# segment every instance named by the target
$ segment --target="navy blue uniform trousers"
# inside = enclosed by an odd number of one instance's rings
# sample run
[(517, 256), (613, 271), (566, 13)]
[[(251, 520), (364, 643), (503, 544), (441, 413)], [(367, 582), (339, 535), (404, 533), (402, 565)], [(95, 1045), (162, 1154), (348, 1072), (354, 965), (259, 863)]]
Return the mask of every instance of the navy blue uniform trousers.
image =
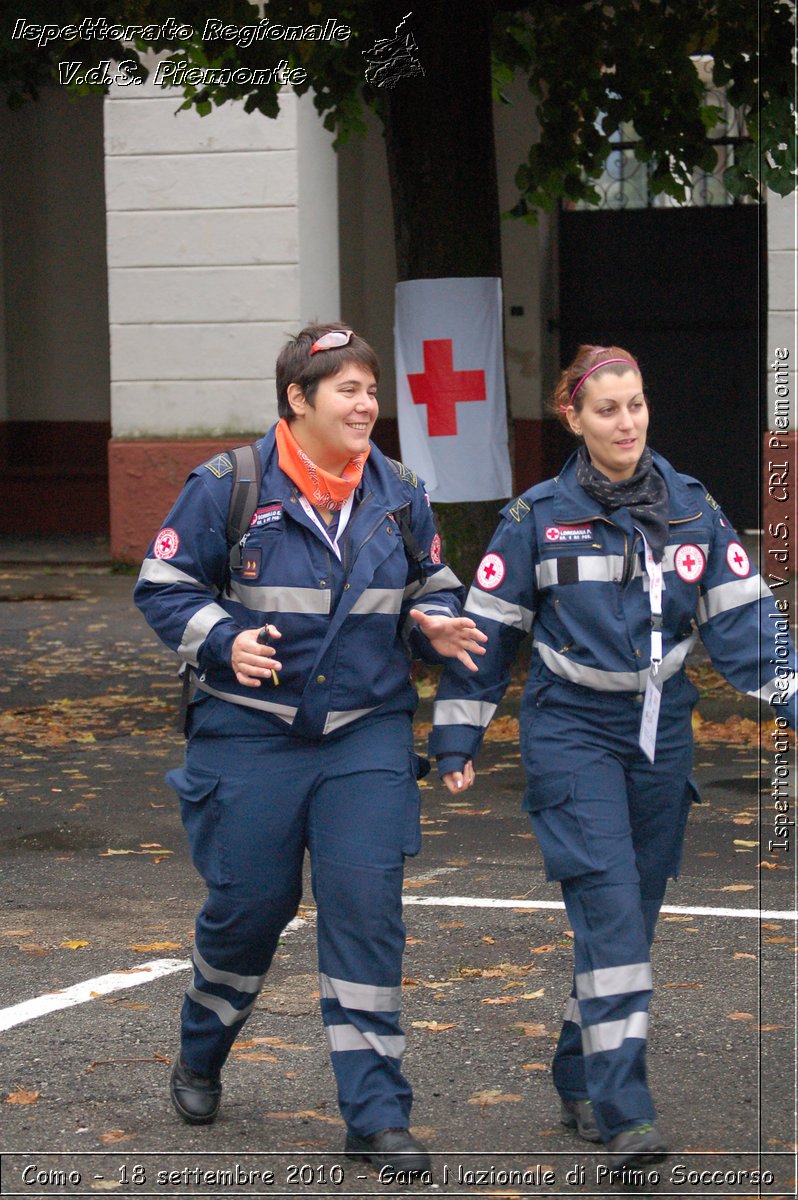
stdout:
[(648, 762), (637, 743), (642, 707), (639, 697), (626, 693), (600, 693), (532, 672), (522, 708), (521, 747), (528, 782), (524, 801), (542, 851), (548, 879), (559, 880), (574, 938), (574, 980), (553, 1064), (554, 1084), (564, 1099), (590, 1099), (603, 1140), (655, 1117), (646, 1074), (646, 1043), (652, 982), (650, 949), (668, 878), (678, 874), (688, 812), (697, 795), (692, 779), (692, 709), (698, 694), (683, 674), (668, 681), (663, 692), (654, 765)]
[(208, 886), (208, 897), (196, 921), (193, 983), (186, 993), (182, 1012), (181, 1051), (190, 1069), (215, 1079), (256, 1000), (282, 931), (296, 913), (301, 895), (304, 852), (309, 851), (315, 900), (322, 1015), (337, 1085), (340, 1110), (349, 1128), (363, 1137), (387, 1127), (407, 1127), (413, 1094), (400, 1066), (405, 1041), (399, 1022), (402, 957), (406, 938), (402, 914), (403, 860), (420, 849), (420, 798), (410, 716), (404, 712), (358, 722), (316, 742), (273, 731), (263, 734), (263, 725), (237, 706), (205, 697), (191, 709), (185, 766), (166, 777), (178, 794), (193, 861)]

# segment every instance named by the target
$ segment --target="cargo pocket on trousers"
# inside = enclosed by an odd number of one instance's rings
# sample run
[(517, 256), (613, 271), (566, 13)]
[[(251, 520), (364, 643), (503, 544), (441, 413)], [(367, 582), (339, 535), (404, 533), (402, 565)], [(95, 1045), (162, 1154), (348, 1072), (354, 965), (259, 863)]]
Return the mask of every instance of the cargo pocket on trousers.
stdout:
[(220, 814), (218, 795), (220, 773), (187, 766), (167, 772), (166, 781), (178, 795), (180, 802), (181, 818), (187, 837), (192, 861), (197, 871), (209, 885), (222, 886), (229, 881), (224, 866), (219, 826)]
[(546, 877), (549, 881), (559, 881), (601, 870), (602, 864), (588, 843), (574, 798), (576, 777), (558, 772), (537, 777), (533, 784), (527, 784), (522, 807), (530, 814), (531, 822), (543, 855)]
[(418, 854), (421, 848), (421, 825), (420, 821), (421, 797), (418, 781), (426, 776), (430, 771), (431, 765), (428, 759), (410, 751), (410, 777), (408, 785), (408, 799), (403, 832), (401, 851), (405, 857), (412, 857)]

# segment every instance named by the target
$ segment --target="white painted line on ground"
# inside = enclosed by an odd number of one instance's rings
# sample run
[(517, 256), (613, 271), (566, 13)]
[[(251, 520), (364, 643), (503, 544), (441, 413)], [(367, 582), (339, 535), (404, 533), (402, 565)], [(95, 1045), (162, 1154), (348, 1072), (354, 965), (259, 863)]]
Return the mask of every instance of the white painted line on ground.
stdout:
[(189, 969), (191, 965), (189, 960), (163, 959), (144, 963), (130, 970), (113, 972), (75, 985), (60, 991), (48, 993), (0, 1010), (0, 1031), (58, 1010), (74, 1006), (112, 992), (141, 985), (175, 972)]
[[(453, 896), (449, 897), (420, 897), (405, 895), (402, 903), (409, 905), (454, 907), (526, 909), (557, 909), (562, 910), (566, 907), (562, 901), (495, 899), (488, 898)], [(660, 911), (666, 914), (681, 914), (693, 916), (708, 916), (739, 917), (761, 919), (798, 920), (798, 911), (776, 911), (752, 909), (730, 908), (667, 906), (663, 905)]]
[[(191, 969), (191, 959), (160, 959), (141, 964), (131, 969), (112, 972), (83, 982), (66, 989), (48, 993), (0, 1010), (0, 1032), (49, 1013), (81, 1004), (109, 993), (141, 985), (176, 972)], [(306, 918), (296, 916), (283, 930), (283, 936), (307, 924)]]
[[(94, 978), (60, 991), (48, 993), (0, 1010), (0, 1032), (52, 1012), (78, 1005), (103, 995), (141, 985), (176, 972), (191, 969), (191, 960), (163, 959), (145, 963), (126, 971), (118, 971)], [(497, 899), (459, 896), (441, 897), (402, 896), (404, 905), (472, 908), (537, 909), (564, 910), (563, 901)], [(798, 911), (703, 907), (663, 906), (660, 911), (666, 914), (752, 918), (798, 921)], [(292, 920), (283, 932), (283, 936), (307, 924), (306, 919), (297, 917)]]

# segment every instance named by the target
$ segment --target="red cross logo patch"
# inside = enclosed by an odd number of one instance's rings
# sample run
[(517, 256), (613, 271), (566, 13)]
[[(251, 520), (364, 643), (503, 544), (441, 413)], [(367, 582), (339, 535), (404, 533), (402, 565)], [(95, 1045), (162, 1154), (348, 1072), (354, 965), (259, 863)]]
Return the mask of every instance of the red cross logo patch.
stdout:
[(692, 544), (684, 544), (677, 549), (674, 555), (674, 568), (679, 578), (688, 583), (696, 583), (704, 573), (706, 563), (705, 555), (700, 548)]
[(750, 562), (747, 554), (744, 548), (737, 542), (731, 542), (728, 548), (726, 556), (728, 565), (734, 574), (740, 577), (746, 577), (750, 572)]
[(170, 559), (174, 557), (178, 550), (180, 542), (178, 533), (172, 528), (167, 527), (159, 531), (154, 541), (153, 552), (156, 558), (161, 559)]
[(479, 586), (485, 590), (493, 590), (501, 585), (506, 572), (505, 565), (501, 557), (494, 553), (488, 553), (483, 558), (477, 570), (476, 577)]
[(441, 539), (438, 533), (436, 533), (433, 538), (431, 543), (429, 555), (432, 562), (437, 565), (441, 563), (441, 558), (442, 548)]

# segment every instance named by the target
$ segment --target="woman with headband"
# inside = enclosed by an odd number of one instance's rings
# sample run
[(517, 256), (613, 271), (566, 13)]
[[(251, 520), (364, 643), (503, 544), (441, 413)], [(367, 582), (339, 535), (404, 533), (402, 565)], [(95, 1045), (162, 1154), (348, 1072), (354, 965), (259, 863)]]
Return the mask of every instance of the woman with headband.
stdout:
[(771, 702), (780, 728), (796, 726), (795, 652), (785, 663), (774, 654), (774, 630), (786, 624), (777, 602), (751, 564), (736, 534), (703, 484), (678, 472), (647, 446), (649, 410), (639, 365), (629, 352), (618, 347), (582, 346), (556, 386), (552, 410), (581, 443), (557, 477), (537, 485), (505, 507), (497, 532), (480, 564), (464, 610), (489, 637), (477, 676), (447, 663), (438, 691), (431, 745), (446, 787), (458, 795), (473, 784), (475, 756), (508, 683), (512, 661), (525, 633), (532, 632), (532, 655), (520, 715), (521, 752), (527, 783), (523, 801), (540, 845), (548, 879), (559, 881), (574, 936), (574, 981), (553, 1063), (553, 1080), (561, 1101), (561, 1121), (581, 1138), (606, 1144), (615, 1166), (660, 1160), (666, 1152), (646, 1080), (646, 1041), (652, 981), (649, 951), (668, 878), (678, 874), (688, 813), (698, 795), (692, 777), (692, 710), (698, 696), (683, 667), (699, 633), (716, 668), (740, 691)]

